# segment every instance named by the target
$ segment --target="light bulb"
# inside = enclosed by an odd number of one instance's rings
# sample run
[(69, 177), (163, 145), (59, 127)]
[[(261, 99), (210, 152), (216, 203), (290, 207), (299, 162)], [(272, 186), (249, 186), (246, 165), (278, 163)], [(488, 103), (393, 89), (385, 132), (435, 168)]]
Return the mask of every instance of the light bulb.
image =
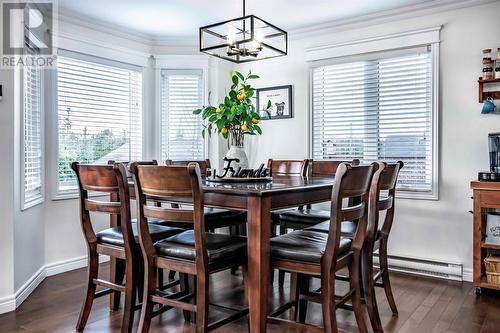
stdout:
[(236, 40), (236, 30), (233, 26), (229, 26), (229, 28), (227, 36), (227, 42), (231, 45), (235, 44)]

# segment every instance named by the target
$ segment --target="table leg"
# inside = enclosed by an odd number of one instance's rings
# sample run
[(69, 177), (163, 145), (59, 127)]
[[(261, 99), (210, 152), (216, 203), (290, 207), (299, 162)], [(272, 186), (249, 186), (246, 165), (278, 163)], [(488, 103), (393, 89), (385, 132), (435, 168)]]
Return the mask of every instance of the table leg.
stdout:
[(271, 229), (270, 222), (270, 212), (271, 206), (269, 197), (264, 197), (252, 196), (248, 198), (248, 275), (247, 281), (248, 287), (249, 322), (250, 329), (250, 333), (266, 333), (267, 319), (270, 270), (269, 252), (270, 242), (270, 233)]

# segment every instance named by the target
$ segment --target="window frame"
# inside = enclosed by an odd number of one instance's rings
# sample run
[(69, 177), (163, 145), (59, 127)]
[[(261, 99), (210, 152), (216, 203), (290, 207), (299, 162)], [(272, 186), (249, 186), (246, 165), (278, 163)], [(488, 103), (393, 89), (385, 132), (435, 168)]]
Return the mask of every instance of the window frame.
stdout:
[[(203, 89), (202, 87), (203, 98), (202, 98), (204, 105), (208, 105), (209, 101), (209, 68), (208, 57), (204, 56), (176, 55), (168, 55), (160, 56), (155, 56), (156, 64), (155, 76), (156, 76), (155, 88), (156, 96), (155, 101), (156, 117), (157, 121), (155, 142), (157, 146), (156, 149), (156, 158), (160, 163), (164, 163), (162, 153), (162, 115), (161, 100), (162, 102), (161, 90), (162, 80), (161, 76), (163, 70), (185, 70), (187, 71), (198, 70), (202, 72), (202, 77)], [(203, 151), (203, 159), (209, 158), (210, 152), (209, 135), (205, 135)], [(213, 66), (214, 69), (217, 70), (217, 66)]]
[[(406, 199), (439, 200), (439, 102), (439, 76), (440, 72), (439, 63), (440, 58), (439, 53), (440, 42), (438, 41), (420, 45), (416, 45), (401, 49), (397, 49), (379, 50), (371, 54), (372, 59), (378, 56), (395, 54), (397, 55), (406, 50), (426, 46), (430, 49), (432, 63), (431, 84), (431, 132), (432, 138), (431, 153), (432, 159), (431, 163), (432, 169), (431, 175), (432, 179), (431, 184), (431, 190), (428, 192), (405, 190), (396, 191), (396, 197)], [(307, 125), (308, 147), (308, 154), (309, 158), (313, 158), (313, 140), (314, 136), (313, 121), (314, 112), (313, 107), (313, 72), (315, 68), (327, 65), (346, 63), (353, 62), (367, 56), (370, 57), (370, 54), (351, 54), (351, 55), (334, 58), (309, 63), (308, 92), (308, 110)]]
[(41, 194), (30, 200), (26, 200), (25, 179), (26, 175), (25, 162), (26, 143), (25, 138), (25, 103), (24, 103), (26, 91), (25, 73), (26, 69), (23, 67), (19, 69), (18, 74), (20, 78), (20, 91), (21, 93), (19, 98), (20, 104), (20, 146), (19, 150), (20, 156), (20, 179), (19, 183), (20, 189), (20, 210), (24, 211), (44, 203), (45, 199), (45, 75), (45, 70), (40, 67), (40, 143), (41, 147), (40, 166), (40, 193)]
[[(78, 198), (79, 194), (78, 189), (62, 190), (59, 189), (58, 161), (59, 155), (59, 135), (58, 112), (58, 71), (56, 66), (50, 73), (51, 95), (51, 106), (50, 123), (48, 129), (52, 136), (49, 141), (53, 143), (50, 151), (51, 187), (52, 187), (51, 196), (53, 201), (72, 199)], [(145, 88), (147, 84), (145, 81), (147, 68), (139, 65), (131, 64), (111, 59), (103, 58), (64, 49), (58, 49), (58, 55), (65, 57), (83, 61), (92, 62), (98, 64), (117, 67), (132, 70), (136, 70), (142, 74), (142, 85), (139, 89), (142, 95), (142, 101), (141, 116), (142, 122), (141, 126), (142, 136), (142, 159), (146, 154), (145, 148), (146, 140), (146, 113)], [(90, 194), (90, 196), (101, 196), (101, 194)]]

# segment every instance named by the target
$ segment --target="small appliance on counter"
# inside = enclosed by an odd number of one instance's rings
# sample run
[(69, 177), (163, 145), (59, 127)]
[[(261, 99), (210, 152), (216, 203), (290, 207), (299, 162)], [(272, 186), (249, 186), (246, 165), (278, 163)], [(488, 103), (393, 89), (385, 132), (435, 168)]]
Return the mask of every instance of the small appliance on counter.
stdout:
[(500, 133), (490, 133), (488, 136), (489, 149), (490, 167), (490, 171), (483, 171), (478, 173), (478, 181), (500, 181)]

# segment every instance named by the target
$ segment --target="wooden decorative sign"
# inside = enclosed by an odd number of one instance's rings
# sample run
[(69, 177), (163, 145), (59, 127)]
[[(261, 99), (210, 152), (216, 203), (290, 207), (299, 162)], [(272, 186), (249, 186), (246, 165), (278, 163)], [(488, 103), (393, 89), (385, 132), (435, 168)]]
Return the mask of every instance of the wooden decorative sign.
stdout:
[(234, 162), (239, 162), (239, 158), (232, 159), (224, 157), (224, 161), (226, 162), (225, 166), (221, 175), (217, 175), (216, 171), (214, 168), (211, 178), (207, 178), (208, 181), (213, 182), (268, 182), (272, 181), (271, 175), (271, 171), (267, 168), (264, 167), (264, 164), (261, 164), (259, 168), (255, 169), (243, 169), (240, 167), (236, 170), (230, 165)]

